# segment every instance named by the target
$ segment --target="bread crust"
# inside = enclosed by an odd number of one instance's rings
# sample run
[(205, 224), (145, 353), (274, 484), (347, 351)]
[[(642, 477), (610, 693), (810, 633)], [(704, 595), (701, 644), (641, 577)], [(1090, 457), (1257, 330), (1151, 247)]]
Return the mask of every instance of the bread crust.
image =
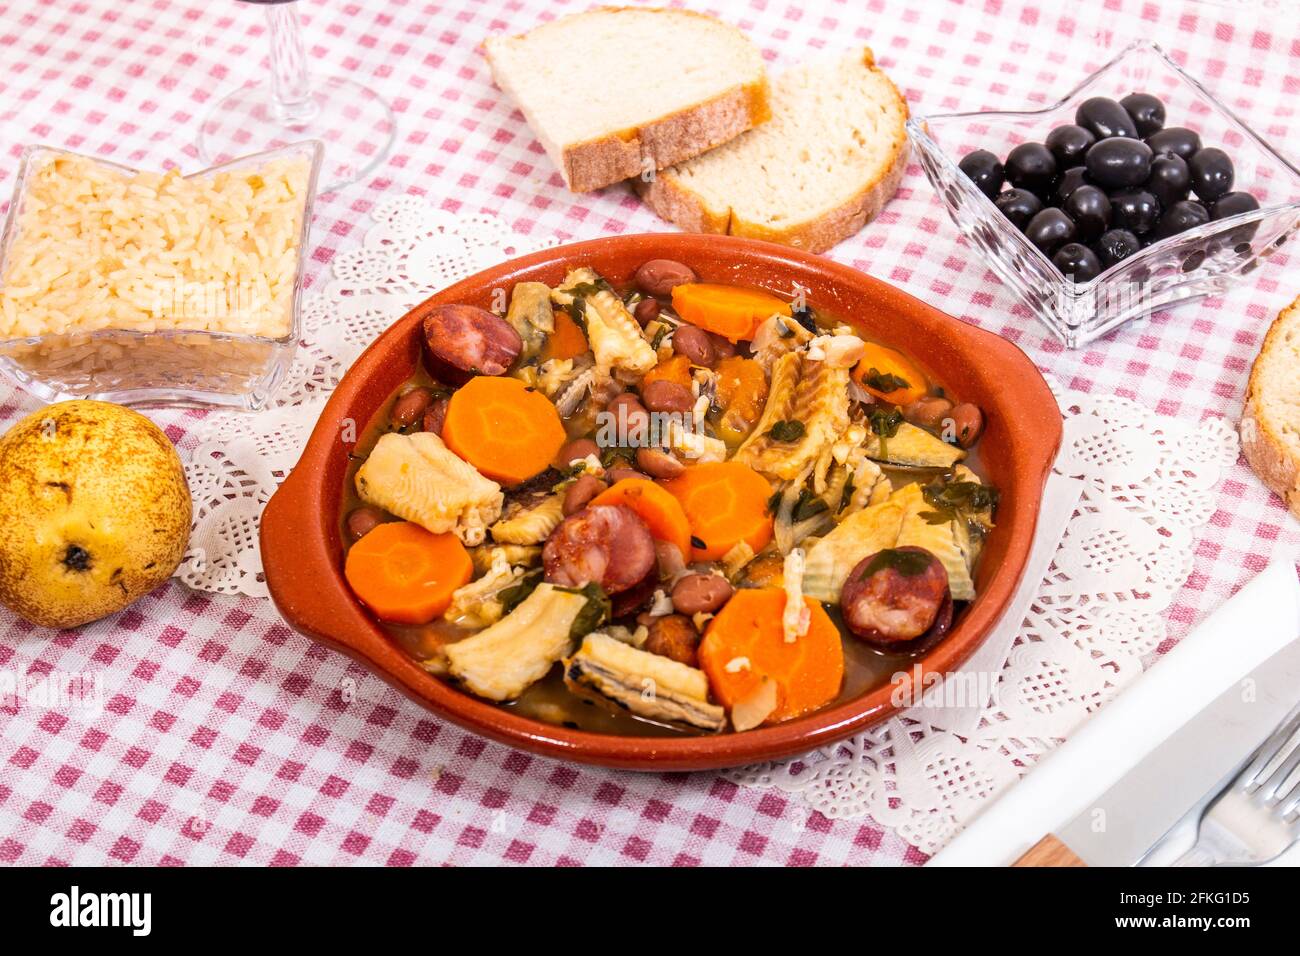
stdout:
[(713, 98), (669, 114), (640, 127), (562, 148), (562, 173), (571, 191), (586, 192), (629, 179), (639, 179), (648, 167), (657, 170), (685, 161), (731, 140), (769, 118), (768, 83), (765, 76), (758, 81), (732, 88)]
[[(730, 209), (710, 208), (704, 197), (687, 186), (669, 170), (649, 182), (634, 180), (634, 187), (645, 203), (659, 215), (687, 231), (735, 235), (786, 244), (817, 253), (823, 252), (856, 233), (877, 216), (887, 201), (893, 196), (902, 180), (910, 153), (910, 143), (905, 132), (900, 130), (892, 148), (892, 160), (875, 180), (867, 183), (845, 202), (811, 219), (793, 223), (783, 228), (774, 228), (739, 217)], [(908, 115), (907, 103), (890, 80), (889, 87), (904, 117)], [(869, 69), (876, 70), (872, 51), (864, 49), (864, 62)]]
[[(552, 144), (523, 106), (521, 98), (499, 72), (493, 54), (494, 45), (524, 38), (525, 34), (508, 37), (489, 37), (483, 46), (496, 84), (520, 106), (534, 132), (558, 166), (568, 188), (574, 192), (587, 192), (640, 176), (649, 168), (657, 170), (685, 161), (729, 141), (771, 117), (766, 69), (761, 68), (757, 79), (731, 87), (716, 96), (656, 118), (648, 123), (579, 143)], [(695, 17), (728, 28), (747, 44), (753, 42), (739, 29), (705, 13), (675, 8), (655, 11), (644, 8), (620, 6), (600, 6), (572, 16), (628, 11), (670, 13), (677, 16)]]
[(1270, 327), (1254, 363), (1247, 387), (1246, 399), (1239, 431), (1243, 451), (1251, 467), (1266, 486), (1281, 497), (1293, 514), (1300, 519), (1300, 461), (1278, 434), (1278, 423), (1271, 420), (1263, 409), (1267, 396), (1263, 394), (1262, 380), (1265, 364), (1281, 359), (1285, 351), (1293, 347), (1282, 341), (1289, 329), (1300, 326), (1300, 297), (1278, 315)]

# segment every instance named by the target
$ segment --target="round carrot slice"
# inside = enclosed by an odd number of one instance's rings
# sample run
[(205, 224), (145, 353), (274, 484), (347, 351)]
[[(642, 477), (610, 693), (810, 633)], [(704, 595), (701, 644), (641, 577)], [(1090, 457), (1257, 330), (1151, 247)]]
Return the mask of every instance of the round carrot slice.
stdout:
[(852, 377), (867, 391), (874, 396), (896, 405), (905, 405), (924, 397), (928, 391), (928, 384), (925, 376), (913, 362), (900, 352), (875, 343), (867, 343), (864, 354), (852, 372)]
[(345, 576), (355, 595), (383, 620), (403, 624), (424, 624), (443, 614), (450, 605), (454, 591), (471, 580), (474, 568), (470, 556), (454, 533), (434, 534), (411, 522), (392, 522), (378, 525), (351, 547), (345, 562)]
[(672, 292), (673, 306), (679, 317), (689, 323), (722, 336), (733, 342), (752, 339), (759, 324), (775, 314), (791, 316), (791, 304), (771, 294), (755, 288), (706, 283), (686, 283), (675, 287)]
[(693, 541), (691, 561), (708, 561), (720, 559), (737, 544), (744, 541), (757, 553), (770, 541), (773, 533), (773, 519), (767, 508), (772, 491), (768, 481), (747, 465), (736, 461), (705, 463), (689, 466), (682, 475), (663, 483), (663, 487), (679, 501), (688, 521)]
[(832, 701), (839, 694), (844, 674), (843, 647), (838, 629), (819, 603), (804, 597), (812, 618), (807, 632), (792, 642), (785, 641), (782, 622), (786, 598), (784, 590), (770, 589), (739, 589), (709, 624), (698, 649), (698, 659), (710, 682), (711, 693), (729, 710), (755, 692), (766, 677), (777, 685), (777, 706), (764, 722), (773, 723), (803, 715)]
[(486, 476), (505, 485), (519, 484), (546, 469), (568, 438), (555, 405), (541, 393), (527, 387), (520, 380), (507, 377), (477, 376), (458, 389), (451, 397), (443, 425), (442, 438), (450, 449)]
[(648, 479), (629, 478), (619, 481), (593, 499), (588, 505), (624, 505), (637, 514), (643, 521), (654, 538), (677, 545), (685, 561), (690, 559), (691, 552), (691, 532), (687, 517), (679, 501), (666, 490)]

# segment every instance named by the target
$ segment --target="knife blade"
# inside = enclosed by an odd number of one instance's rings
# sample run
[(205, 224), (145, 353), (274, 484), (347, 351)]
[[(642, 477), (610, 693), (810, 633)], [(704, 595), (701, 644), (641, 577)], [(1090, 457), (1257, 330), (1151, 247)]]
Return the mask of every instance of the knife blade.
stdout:
[(1127, 866), (1136, 864), (1198, 801), (1229, 779), (1294, 707), (1300, 682), (1300, 640), (1295, 640), (1234, 683), (1139, 762), (1125, 776), (1022, 857), (1015, 865), (1056, 865)]

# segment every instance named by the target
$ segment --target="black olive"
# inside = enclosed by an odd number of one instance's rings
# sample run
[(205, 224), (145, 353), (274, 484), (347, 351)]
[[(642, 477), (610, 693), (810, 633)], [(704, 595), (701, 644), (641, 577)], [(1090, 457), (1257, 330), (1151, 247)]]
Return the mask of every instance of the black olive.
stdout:
[(1137, 236), (1125, 229), (1111, 229), (1102, 235), (1094, 245), (1096, 251), (1103, 266), (1107, 268), (1137, 253), (1141, 248), (1141, 243)]
[(1049, 256), (1060, 246), (1073, 240), (1076, 232), (1075, 224), (1066, 213), (1054, 206), (1042, 210), (1033, 217), (1025, 228), (1024, 232), (1029, 241)]
[(1101, 235), (1109, 224), (1111, 213), (1111, 203), (1105, 192), (1096, 186), (1084, 185), (1074, 190), (1062, 206), (1063, 210), (1073, 219), (1076, 225), (1078, 238), (1083, 241), (1089, 241)]
[(1152, 235), (1153, 240), (1163, 239), (1209, 222), (1209, 213), (1201, 203), (1190, 200), (1184, 200), (1174, 204), (1165, 211)]
[(1059, 180), (1051, 198), (1054, 205), (1063, 205), (1073, 191), (1083, 185), (1092, 184), (1085, 167), (1079, 166), (1066, 170)]
[(1004, 169), (997, 156), (987, 150), (979, 149), (966, 155), (959, 163), (959, 169), (990, 199), (995, 199), (1002, 187), (1004, 180)]
[(1223, 150), (1213, 147), (1199, 149), (1187, 162), (1192, 188), (1201, 200), (1212, 202), (1232, 189), (1234, 174), (1233, 164), (1228, 156)]
[(1150, 192), (1158, 199), (1162, 207), (1166, 208), (1177, 202), (1187, 198), (1190, 185), (1190, 175), (1187, 164), (1182, 158), (1174, 154), (1163, 154), (1155, 157), (1152, 162), (1150, 175), (1145, 187)]
[(1075, 123), (1091, 132), (1099, 141), (1112, 137), (1138, 138), (1137, 128), (1132, 118), (1126, 109), (1113, 99), (1102, 97), (1093, 97), (1083, 102), (1076, 111)]
[(1056, 177), (1057, 169), (1056, 162), (1050, 150), (1041, 143), (1023, 143), (1013, 148), (1008, 155), (1005, 167), (1006, 179), (1015, 187), (1027, 189), (1041, 196), (1046, 194)]
[(1238, 191), (1224, 194), (1215, 201), (1210, 211), (1212, 220), (1217, 220), (1242, 213), (1256, 210), (1260, 208), (1257, 200), (1250, 192)]
[[(1259, 203), (1253, 195), (1247, 192), (1238, 191), (1225, 194), (1215, 201), (1210, 211), (1212, 221), (1259, 209)], [(1253, 222), (1240, 228), (1233, 230), (1228, 239), (1231, 244), (1248, 243), (1255, 235), (1258, 229), (1259, 222)]]
[(1160, 205), (1154, 195), (1146, 190), (1135, 189), (1116, 192), (1110, 194), (1113, 224), (1118, 228), (1125, 229), (1140, 236), (1154, 228), (1160, 215)]
[(1097, 142), (1088, 152), (1086, 159), (1086, 167), (1090, 176), (1096, 183), (1109, 189), (1136, 186), (1146, 181), (1151, 171), (1152, 150), (1144, 143), (1137, 139), (1114, 138)]
[(1186, 161), (1201, 148), (1200, 138), (1194, 131), (1181, 127), (1171, 127), (1156, 132), (1148, 136), (1145, 140), (1155, 154), (1167, 153), (1177, 155)]
[(1052, 153), (1060, 170), (1065, 170), (1083, 165), (1085, 152), (1097, 141), (1092, 132), (1078, 125), (1067, 124), (1052, 129), (1045, 139), (1045, 144)]
[(1120, 103), (1128, 112), (1132, 118), (1140, 136), (1146, 137), (1162, 129), (1166, 118), (1165, 107), (1161, 100), (1150, 94), (1134, 92), (1121, 99)]
[(1101, 273), (1101, 264), (1097, 255), (1093, 250), (1078, 242), (1071, 242), (1061, 247), (1052, 258), (1053, 263), (1066, 278), (1078, 283), (1086, 283)]
[(1019, 229), (1023, 230), (1027, 224), (1043, 207), (1042, 201), (1033, 193), (1027, 190), (1019, 188), (1012, 188), (1001, 193), (994, 202), (1003, 215)]

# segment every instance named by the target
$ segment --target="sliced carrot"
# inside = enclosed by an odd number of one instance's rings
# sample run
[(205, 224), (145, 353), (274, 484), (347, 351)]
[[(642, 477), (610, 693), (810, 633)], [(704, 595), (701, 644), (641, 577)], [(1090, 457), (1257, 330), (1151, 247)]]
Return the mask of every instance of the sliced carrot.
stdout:
[(689, 389), (693, 386), (690, 368), (690, 360), (684, 355), (679, 354), (661, 362), (643, 376), (641, 383), (641, 389), (654, 381), (661, 380), (671, 381)]
[(718, 436), (732, 445), (738, 444), (746, 437), (761, 416), (768, 391), (768, 382), (761, 365), (755, 360), (739, 356), (730, 356), (719, 362), (716, 371), (717, 399), (723, 410), (718, 426)]
[(739, 589), (709, 624), (698, 649), (699, 666), (706, 672), (714, 697), (729, 710), (757, 689), (765, 677), (777, 683), (777, 709), (763, 722), (773, 723), (800, 716), (827, 704), (839, 694), (844, 674), (843, 648), (840, 633), (819, 602), (804, 597), (812, 618), (807, 632), (792, 642), (786, 642), (781, 624), (787, 595), (781, 589)]
[(687, 517), (677, 499), (663, 488), (648, 479), (628, 478), (619, 481), (591, 501), (590, 505), (625, 505), (635, 512), (645, 523), (653, 538), (677, 545), (685, 561), (691, 553), (691, 532)]
[[(852, 372), (852, 377), (870, 394), (885, 401), (898, 405), (905, 405), (924, 397), (928, 392), (928, 384), (925, 376), (910, 359), (896, 350), (874, 343), (867, 343), (865, 353)], [(895, 386), (889, 390), (880, 386), (887, 383)]]
[(673, 308), (684, 321), (720, 335), (733, 342), (752, 339), (759, 324), (774, 314), (791, 315), (790, 304), (771, 294), (755, 288), (706, 283), (687, 283), (675, 287), (672, 292)]
[(574, 358), (588, 351), (589, 344), (581, 328), (570, 316), (566, 310), (555, 309), (553, 313), (554, 317), (554, 331), (548, 335), (539, 357), (542, 362), (554, 359), (564, 360)]
[(680, 502), (694, 538), (691, 561), (708, 561), (720, 559), (737, 544), (744, 540), (757, 553), (772, 539), (773, 519), (767, 510), (772, 491), (768, 481), (747, 465), (736, 461), (706, 463), (690, 466), (678, 477), (664, 482), (663, 486)]
[(556, 408), (542, 393), (529, 388), (520, 380), (509, 377), (476, 376), (457, 390), (450, 399), (441, 434), (448, 448), (490, 478), (506, 485), (518, 484), (546, 469), (568, 438)]
[(472, 579), (473, 567), (470, 555), (453, 533), (434, 534), (411, 522), (389, 522), (377, 526), (350, 548), (345, 563), (345, 577), (356, 596), (382, 620), (405, 624), (424, 624), (444, 613), (451, 603), (453, 592)]

